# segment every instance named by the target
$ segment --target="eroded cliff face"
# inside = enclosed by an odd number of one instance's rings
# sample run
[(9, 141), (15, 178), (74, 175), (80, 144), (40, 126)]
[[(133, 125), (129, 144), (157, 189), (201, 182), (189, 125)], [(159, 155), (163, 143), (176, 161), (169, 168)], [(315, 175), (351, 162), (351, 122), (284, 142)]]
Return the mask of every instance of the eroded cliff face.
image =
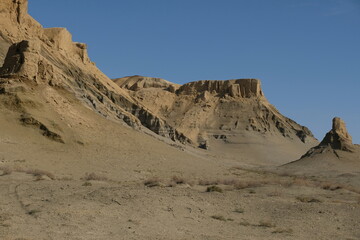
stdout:
[(340, 150), (347, 151), (351, 152), (353, 148), (352, 138), (348, 132), (346, 128), (345, 122), (341, 119), (337, 117), (334, 117), (332, 123), (332, 129), (326, 134), (324, 138), (321, 142), (319, 146), (323, 146), (324, 147), (329, 146), (334, 149)]
[(122, 88), (129, 90), (136, 91), (145, 88), (158, 88), (170, 91), (170, 92), (174, 92), (180, 85), (172, 83), (163, 79), (159, 78), (146, 77), (137, 75), (133, 76), (131, 76), (115, 79), (113, 79), (114, 82)]
[(237, 98), (243, 98), (262, 97), (263, 95), (261, 88), (260, 80), (256, 79), (235, 79), (233, 80), (222, 81), (216, 80), (205, 80), (187, 83), (183, 85), (177, 90), (177, 94), (189, 95), (196, 94), (207, 94), (204, 92), (208, 92), (212, 94), (216, 95), (220, 97), (224, 97), (227, 95)]
[[(86, 44), (73, 42), (71, 34), (64, 28), (49, 28), (45, 29), (27, 13), (27, 1), (23, 0), (16, 1), (10, 0), (3, 0), (0, 6), (0, 62), (1, 66), (0, 71), (0, 91), (2, 99), (2, 103), (17, 111), (21, 115), (25, 114), (44, 125), (37, 115), (39, 106), (44, 106), (47, 102), (52, 101), (51, 96), (47, 95), (37, 98), (35, 104), (25, 105), (23, 98), (27, 98), (38, 89), (44, 89), (43, 92), (56, 91), (61, 95), (65, 91), (73, 95), (79, 101), (104, 117), (123, 123), (137, 129), (147, 128), (156, 134), (184, 143), (190, 141), (186, 137), (132, 98), (122, 89), (100, 71), (88, 57)], [(55, 118), (55, 122), (60, 121)]]
[[(174, 86), (171, 88), (167, 85), (158, 85), (154, 78), (135, 76), (119, 80), (114, 81), (125, 90), (135, 99), (140, 102), (157, 115), (166, 120), (167, 123), (182, 132), (198, 146), (207, 149), (211, 148), (211, 142), (218, 141), (225, 143), (246, 142), (246, 136), (253, 135), (260, 136), (260, 138), (279, 139), (279, 141), (298, 142), (297, 145), (310, 146), (317, 142), (310, 131), (305, 127), (298, 124), (292, 120), (281, 115), (276, 108), (268, 102), (263, 93), (260, 80), (254, 79), (212, 80), (204, 80), (187, 83), (181, 86)], [(131, 85), (130, 87), (124, 83), (131, 78)], [(161, 80), (165, 83), (169, 83), (167, 80)], [(303, 151), (307, 151), (306, 146)]]
[[(77, 142), (76, 136), (69, 138), (72, 130), (62, 117), (51, 118), (44, 115), (45, 110), (55, 113), (51, 116), (62, 116), (73, 110), (64, 108), (62, 102), (69, 104), (81, 104), (104, 117), (139, 130), (149, 132), (183, 143), (187, 143), (210, 150), (214, 146), (220, 146), (217, 152), (228, 152), (223, 146), (240, 146), (233, 155), (246, 151), (240, 144), (251, 142), (254, 135), (257, 140), (253, 142), (254, 149), (259, 144), (283, 152), (283, 145), (302, 153), (316, 142), (309, 130), (280, 114), (266, 99), (262, 91), (260, 81), (256, 79), (236, 79), (224, 81), (205, 80), (188, 83), (181, 86), (162, 79), (137, 76), (126, 77), (113, 81), (103, 74), (88, 57), (86, 44), (73, 42), (70, 32), (63, 28), (44, 28), (27, 14), (27, 1), (4, 0), (5, 4), (0, 6), (0, 59), (3, 64), (0, 70), (0, 104), (6, 109), (17, 114), (17, 121), (24, 125), (38, 129), (39, 133), (59, 143)], [(22, 121), (24, 115), (32, 121)], [(264, 149), (263, 156), (268, 155)], [(267, 144), (275, 141), (275, 145)], [(6, 49), (6, 54), (2, 49)]]

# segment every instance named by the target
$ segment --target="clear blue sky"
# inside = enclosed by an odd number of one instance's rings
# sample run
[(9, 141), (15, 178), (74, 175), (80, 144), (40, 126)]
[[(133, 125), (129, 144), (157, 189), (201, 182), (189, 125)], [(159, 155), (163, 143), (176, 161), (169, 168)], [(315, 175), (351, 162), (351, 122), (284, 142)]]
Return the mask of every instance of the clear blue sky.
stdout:
[(29, 0), (29, 13), (45, 27), (66, 27), (73, 35), (73, 40), (88, 43), (90, 57), (102, 71), (112, 78), (138, 74), (147, 76), (160, 77), (176, 83), (183, 83), (196, 80), (208, 79), (257, 78), (262, 80), (263, 89), (268, 100), (279, 109), (281, 113), (310, 128), (318, 139), (322, 139), (324, 135), (331, 127), (331, 119), (337, 115), (345, 120), (355, 143), (360, 143), (360, 0), (209, 0), (63, 0), (59, 1), (39, 0)]

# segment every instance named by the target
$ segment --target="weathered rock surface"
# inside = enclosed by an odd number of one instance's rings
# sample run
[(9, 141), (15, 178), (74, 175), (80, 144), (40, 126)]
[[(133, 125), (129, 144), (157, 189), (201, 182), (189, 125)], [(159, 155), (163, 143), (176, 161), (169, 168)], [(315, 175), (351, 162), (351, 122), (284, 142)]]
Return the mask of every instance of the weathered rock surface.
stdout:
[(211, 93), (215, 93), (218, 96), (223, 97), (227, 95), (233, 97), (248, 98), (255, 97), (259, 97), (263, 96), (260, 80), (256, 79), (235, 79), (233, 80), (222, 81), (216, 80), (205, 80), (193, 82), (188, 83), (183, 85), (178, 89), (177, 94), (191, 95), (192, 94), (200, 94), (206, 91)]
[(341, 119), (337, 117), (334, 117), (332, 121), (332, 129), (329, 131), (321, 142), (319, 146), (331, 146), (331, 148), (346, 151), (350, 151), (353, 147), (352, 141), (352, 137), (349, 134), (346, 128), (345, 122)]
[(352, 144), (352, 139), (348, 132), (346, 128), (345, 122), (341, 119), (335, 116), (332, 121), (332, 129), (326, 134), (324, 138), (319, 145), (310, 149), (307, 153), (302, 156), (302, 158), (311, 157), (320, 154), (328, 152), (333, 152), (338, 158), (339, 156), (338, 151), (352, 152), (355, 150), (356, 146)]
[[(45, 104), (49, 99), (37, 99), (38, 102), (32, 105), (25, 105), (21, 98), (26, 94), (31, 95), (31, 91), (36, 88), (53, 91), (72, 93), (76, 98), (102, 116), (128, 125), (137, 129), (147, 128), (156, 134), (170, 138), (175, 141), (190, 142), (186, 137), (139, 103), (135, 101), (124, 91), (98, 69), (88, 58), (86, 44), (73, 42), (71, 34), (64, 28), (44, 28), (30, 16), (27, 13), (27, 0), (2, 0), (0, 7), (0, 63), (4, 63), (0, 69), (0, 91), (3, 96), (4, 105), (21, 113), (28, 113), (36, 120), (38, 107)], [(13, 89), (23, 89), (21, 93)], [(141, 87), (147, 86), (145, 82)], [(161, 85), (162, 81), (157, 81)]]
[[(130, 126), (141, 131), (151, 130), (152, 134), (156, 134), (183, 143), (188, 143), (208, 149), (212, 149), (221, 143), (225, 143), (230, 146), (249, 141), (249, 136), (256, 136), (262, 145), (269, 146), (269, 142), (276, 142), (270, 149), (277, 149), (285, 158), (286, 152), (280, 148), (290, 143), (290, 151), (298, 152), (317, 142), (308, 129), (281, 115), (266, 99), (261, 89), (261, 82), (256, 79), (236, 79), (225, 81), (206, 80), (188, 83), (181, 86), (159, 78), (134, 76), (117, 79), (113, 81), (103, 74), (88, 57), (86, 44), (73, 42), (71, 35), (65, 28), (44, 28), (27, 14), (27, 1), (4, 0), (0, 8), (0, 62), (4, 63), (0, 70), (0, 102), (6, 109), (17, 113), (20, 120), (23, 114), (27, 114), (50, 130), (52, 125), (63, 126), (59, 129), (52, 131), (60, 136), (63, 142), (69, 142), (66, 132), (72, 132), (59, 118), (48, 118), (41, 113), (57, 95), (56, 106), (52, 111), (61, 116), (63, 110), (58, 100), (64, 101), (61, 96), (68, 95), (77, 98), (76, 102), (84, 105), (105, 118)], [(41, 94), (34, 99), (33, 94), (37, 90)], [(44, 135), (44, 126), (40, 132)], [(235, 154), (244, 149), (239, 148)], [(254, 147), (259, 143), (254, 141)], [(219, 151), (228, 151), (221, 148)]]
[(115, 79), (113, 79), (114, 82), (122, 88), (124, 88), (130, 90), (135, 91), (139, 90), (143, 88), (159, 88), (173, 92), (179, 87), (179, 85), (172, 83), (160, 78), (144, 77), (145, 76), (134, 75), (136, 76), (131, 76)]
[[(175, 129), (181, 132), (200, 148), (211, 150), (221, 143), (225, 146), (236, 146), (243, 142), (252, 142), (248, 136), (258, 136), (253, 142), (260, 145), (264, 144), (261, 139), (273, 139), (270, 141), (266, 140), (265, 145), (271, 145), (271, 141), (275, 142), (273, 148), (284, 147), (284, 149), (289, 147), (299, 149), (299, 157), (306, 150), (318, 143), (309, 130), (305, 127), (301, 126), (292, 120), (281, 115), (276, 108), (269, 103), (262, 92), (260, 80), (254, 79), (212, 80), (205, 80), (187, 83), (180, 86), (174, 86), (175, 91), (169, 91), (169, 81), (146, 77), (132, 76), (113, 80), (123, 89), (127, 90), (128, 94), (162, 119)], [(239, 149), (232, 149), (241, 153), (243, 145), (239, 145)], [(285, 152), (288, 150), (280, 150)]]

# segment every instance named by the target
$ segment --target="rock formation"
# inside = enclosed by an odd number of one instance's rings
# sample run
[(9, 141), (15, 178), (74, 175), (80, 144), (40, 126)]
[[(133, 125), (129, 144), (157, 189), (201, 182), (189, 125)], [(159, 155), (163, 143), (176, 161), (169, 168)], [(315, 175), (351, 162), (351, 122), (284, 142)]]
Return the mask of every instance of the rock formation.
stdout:
[[(190, 142), (186, 137), (139, 103), (130, 98), (127, 94), (97, 68), (88, 58), (86, 44), (73, 42), (71, 34), (64, 28), (44, 28), (27, 14), (27, 0), (3, 0), (0, 6), (0, 62), (2, 66), (0, 70), (0, 91), (3, 95), (5, 105), (14, 106), (16, 98), (17, 110), (22, 114), (30, 115), (35, 119), (35, 109), (31, 106), (24, 106), (23, 95), (29, 95), (36, 88), (52, 91), (66, 91), (72, 94), (81, 102), (85, 104), (104, 117), (126, 124), (137, 129), (146, 128), (159, 135), (170, 138), (175, 141)], [(49, 100), (44, 97), (32, 105), (45, 106)]]
[(113, 79), (114, 82), (122, 88), (124, 88), (130, 90), (135, 91), (139, 90), (143, 88), (159, 88), (173, 92), (179, 87), (179, 85), (172, 83), (160, 78), (144, 77), (145, 76), (134, 75), (136, 76), (131, 76), (115, 79)]
[(248, 98), (255, 97), (259, 97), (263, 96), (260, 80), (254, 79), (233, 79), (235, 80), (219, 81), (209, 80), (192, 82), (183, 85), (178, 89), (177, 93), (186, 95), (195, 94), (200, 94), (206, 91), (211, 93), (215, 93), (219, 96), (223, 97), (227, 95), (233, 97)]
[[(306, 128), (280, 114), (277, 109), (268, 102), (263, 93), (260, 80), (252, 79), (212, 80), (204, 80), (187, 83), (181, 86), (173, 84), (165, 80), (139, 76), (133, 76), (113, 80), (123, 89), (127, 90), (128, 94), (158, 116), (187, 137), (200, 148), (211, 150), (216, 144), (225, 143), (222, 147), (227, 146), (236, 146), (241, 142), (251, 141), (247, 136), (257, 136), (261, 139), (273, 139), (266, 142), (270, 147), (272, 141), (280, 143), (285, 149), (289, 146), (300, 146), (298, 156), (307, 149), (317, 143), (310, 131)], [(243, 144), (236, 151), (242, 151)]]
[[(49, 108), (55, 97), (61, 99), (66, 95), (73, 97), (77, 100), (68, 100), (86, 106), (103, 117), (148, 133), (155, 134), (177, 141), (208, 149), (219, 143), (239, 144), (254, 136), (266, 145), (270, 142), (280, 142), (273, 149), (278, 148), (279, 152), (283, 152), (282, 147), (289, 145), (291, 149), (303, 150), (316, 142), (309, 130), (280, 114), (266, 99), (262, 91), (260, 81), (256, 79), (236, 79), (224, 81), (205, 80), (187, 83), (181, 86), (159, 78), (134, 76), (117, 79), (113, 81), (103, 74), (88, 57), (86, 44), (73, 42), (71, 35), (65, 28), (44, 28), (27, 13), (27, 0), (3, 0), (0, 6), (0, 63), (4, 63), (0, 69), (0, 104), (18, 114), (18, 122), (24, 114), (38, 124), (27, 124), (26, 126), (40, 126), (40, 133), (52, 132), (53, 139), (62, 139), (57, 142), (66, 143), (70, 140), (61, 132), (72, 131), (60, 118), (49, 119), (41, 115), (42, 109)], [(61, 116), (61, 105), (50, 110)], [(54, 128), (50, 126), (64, 126), (61, 128)], [(40, 93), (34, 98), (35, 92)]]
[(331, 148), (345, 151), (349, 151), (353, 148), (352, 139), (348, 132), (346, 128), (345, 123), (341, 118), (335, 117), (332, 121), (332, 129), (329, 131), (321, 142), (319, 146), (330, 146)]
[(307, 153), (302, 156), (302, 158), (309, 157), (326, 152), (333, 152), (336, 156), (340, 156), (337, 151), (352, 152), (355, 150), (355, 145), (352, 144), (352, 139), (348, 132), (346, 128), (345, 123), (341, 118), (335, 117), (332, 121), (332, 129), (326, 134), (324, 138), (319, 145), (310, 149)]

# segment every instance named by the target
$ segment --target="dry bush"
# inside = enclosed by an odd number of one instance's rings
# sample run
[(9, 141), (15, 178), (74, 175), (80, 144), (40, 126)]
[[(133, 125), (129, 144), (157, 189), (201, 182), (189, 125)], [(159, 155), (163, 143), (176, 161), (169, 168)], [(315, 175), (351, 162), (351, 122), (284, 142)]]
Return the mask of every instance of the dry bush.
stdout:
[(211, 218), (221, 221), (226, 221), (226, 218), (220, 215), (214, 215), (212, 216), (211, 217)]
[(277, 226), (269, 221), (260, 221), (258, 225), (260, 227), (264, 227), (269, 228)]
[(322, 201), (318, 199), (308, 196), (299, 196), (295, 198), (301, 202), (308, 203), (321, 203)]
[(222, 193), (223, 192), (222, 188), (219, 187), (215, 185), (207, 187), (206, 192), (218, 192)]
[(240, 208), (236, 208), (234, 211), (234, 212), (239, 213), (244, 213), (244, 209)]
[(160, 180), (158, 178), (154, 177), (149, 179), (148, 179), (144, 181), (144, 185), (148, 187), (153, 187), (160, 186)]
[(176, 176), (173, 176), (172, 178), (172, 182), (174, 182), (176, 184), (186, 184), (187, 182), (184, 178)]
[(286, 228), (278, 228), (273, 231), (271, 232), (274, 233), (289, 233), (287, 234), (293, 233), (293, 229), (289, 228), (284, 229)]
[(30, 174), (36, 177), (37, 177), (38, 180), (42, 180), (40, 179), (44, 176), (46, 176), (51, 179), (54, 180), (55, 178), (54, 174), (50, 173), (50, 172), (38, 169), (19, 169), (16, 171), (21, 172), (23, 172), (27, 174)]
[(92, 186), (92, 183), (90, 182), (86, 182), (81, 185), (83, 186)]
[(322, 182), (320, 185), (321, 188), (325, 190), (327, 190), (334, 191), (342, 188), (342, 186), (341, 185), (328, 182)]
[(219, 179), (215, 180), (199, 180), (198, 184), (203, 186), (216, 185), (224, 185), (233, 186), (237, 189), (241, 189), (253, 187), (257, 187), (261, 186), (266, 183), (263, 181), (240, 181), (236, 179)]
[(0, 176), (8, 175), (12, 173), (12, 169), (8, 166), (1, 166), (0, 169), (1, 172), (2, 170), (2, 174)]
[(110, 180), (105, 176), (96, 174), (97, 173), (91, 172), (93, 173), (85, 173), (85, 177), (83, 179), (87, 181), (93, 180), (98, 181), (106, 181)]
[(194, 182), (184, 178), (185, 177), (173, 176), (170, 181), (170, 183), (166, 186), (171, 187), (175, 187), (176, 185), (187, 184), (191, 186), (195, 185), (194, 184)]

